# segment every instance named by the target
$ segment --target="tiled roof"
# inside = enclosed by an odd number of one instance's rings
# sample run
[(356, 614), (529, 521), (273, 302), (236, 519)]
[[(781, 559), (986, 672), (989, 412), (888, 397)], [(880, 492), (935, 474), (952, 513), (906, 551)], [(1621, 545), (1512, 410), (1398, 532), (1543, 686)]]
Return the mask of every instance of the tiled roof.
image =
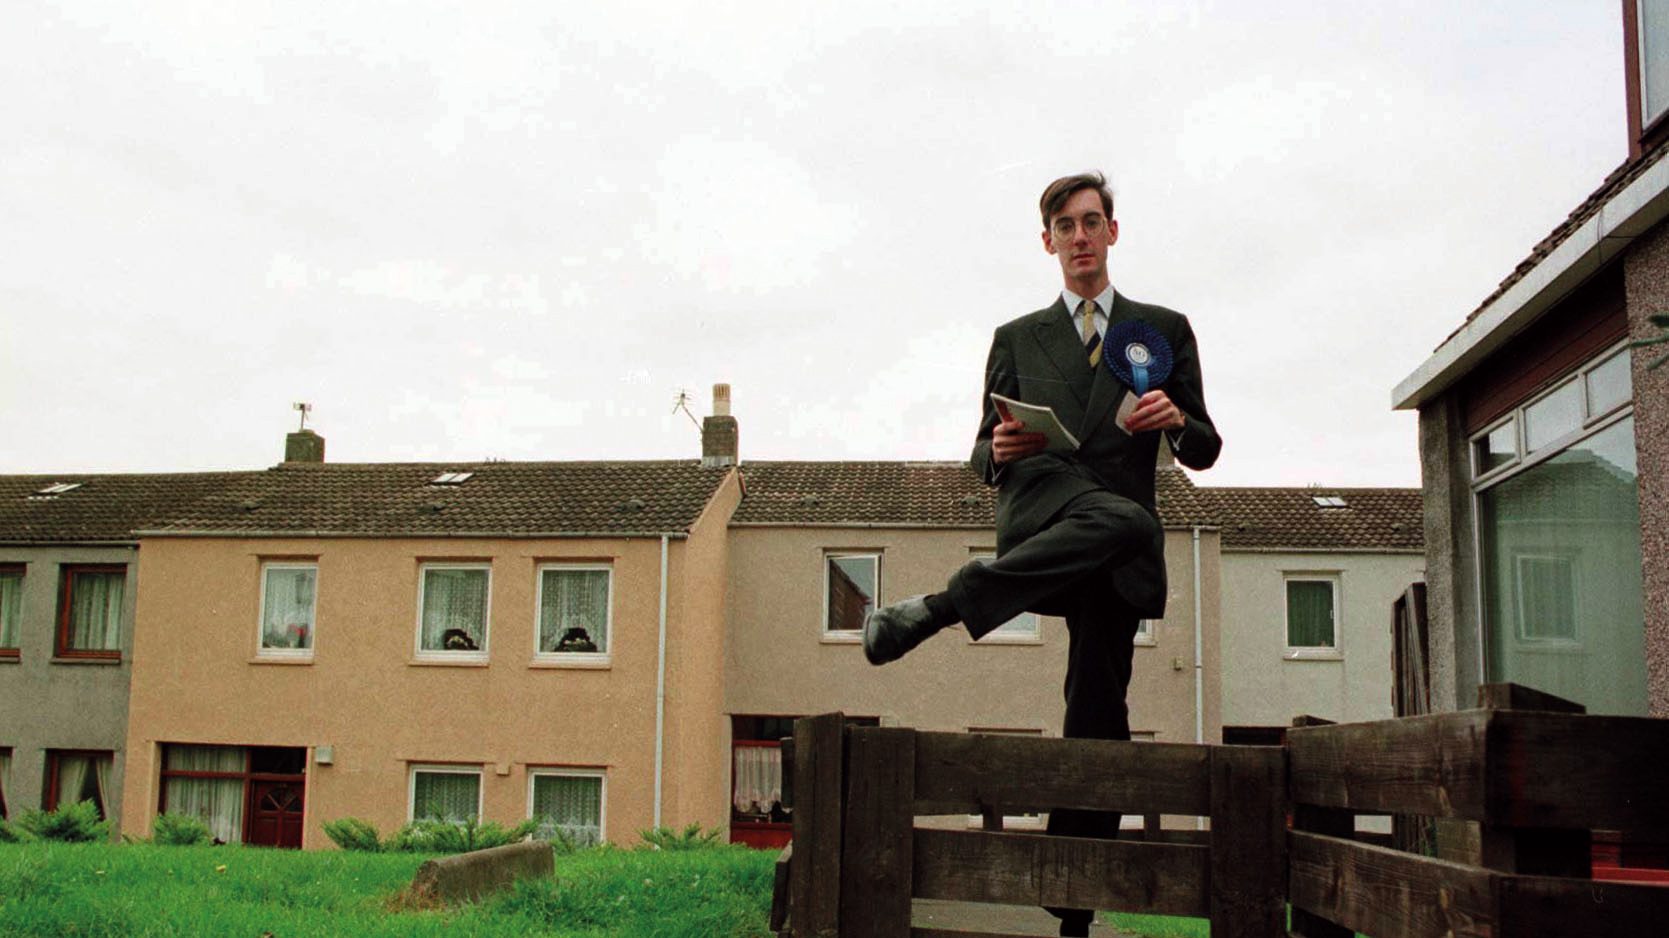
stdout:
[[(747, 462), (743, 464), (744, 496), (732, 518), (732, 525), (784, 525), (819, 526), (867, 525), (909, 527), (988, 528), (995, 526), (995, 490), (983, 484), (964, 462)], [(1158, 471), (1156, 496), (1161, 517), (1166, 526), (1217, 525), (1214, 508), (1180, 469), (1168, 468)]]
[[(239, 473), (141, 474), (95, 474), (75, 473), (56, 475), (0, 475), (0, 544), (132, 542), (134, 531), (151, 526), (183, 510), (184, 506), (236, 478)], [(79, 483), (78, 487), (54, 496), (38, 495), (41, 490), (58, 483)]]
[[(1224, 549), (1362, 550), (1417, 551), (1424, 550), (1422, 498), (1420, 489), (1374, 488), (1265, 488), (1211, 487), (1198, 490), (1216, 502), (1223, 519), (1222, 534)], [(1322, 508), (1315, 499), (1328, 496), (1343, 500), (1344, 507)]]
[[(158, 526), (162, 533), (317, 534), (358, 536), (551, 535), (680, 533), (689, 530), (730, 469), (702, 467), (698, 461), (624, 461), (606, 462), (380, 463), (375, 464), (285, 463), (265, 471), (242, 474)], [(460, 485), (436, 485), (430, 481), (447, 472), (473, 474)]]
[[(687, 532), (730, 470), (703, 467), (696, 461), (526, 462), (422, 464), (341, 464), (287, 463), (262, 471), (159, 475), (110, 475), (0, 476), (0, 543), (52, 543), (133, 541), (136, 532), (380, 536), (643, 534)], [(81, 482), (81, 486), (48, 499), (33, 493), (56, 482)], [(429, 484), (443, 472), (472, 472), (467, 482), (450, 486)]]
[(1532, 249), (1531, 253), (1472, 311), (1449, 338), (1474, 319), (1487, 307), (1523, 278), (1578, 229), (1591, 218), (1615, 195), (1626, 187), (1669, 153), (1669, 144), (1642, 155), (1638, 160), (1626, 161), (1608, 175), (1602, 185), (1581, 202), (1569, 215)]

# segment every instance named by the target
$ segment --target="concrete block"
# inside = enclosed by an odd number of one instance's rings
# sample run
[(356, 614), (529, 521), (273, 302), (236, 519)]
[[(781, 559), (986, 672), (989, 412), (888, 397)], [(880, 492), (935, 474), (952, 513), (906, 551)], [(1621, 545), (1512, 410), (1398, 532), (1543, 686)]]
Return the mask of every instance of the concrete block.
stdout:
[(428, 861), (421, 865), (413, 879), (411, 894), (414, 899), (447, 903), (477, 900), (506, 889), (519, 879), (554, 876), (554, 851), (549, 843), (535, 840), (469, 852)]

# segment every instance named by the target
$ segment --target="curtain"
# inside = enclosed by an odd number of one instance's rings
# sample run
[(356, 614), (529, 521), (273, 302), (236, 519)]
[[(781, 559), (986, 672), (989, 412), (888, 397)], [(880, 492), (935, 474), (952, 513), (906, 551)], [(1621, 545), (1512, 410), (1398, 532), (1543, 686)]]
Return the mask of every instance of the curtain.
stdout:
[(543, 572), (542, 603), (540, 622), (540, 649), (545, 652), (566, 651), (608, 652), (607, 624), (610, 572), (605, 570), (574, 570), (552, 569)]
[(120, 621), (125, 579), (123, 572), (80, 572), (72, 574), (70, 610), (70, 647), (79, 650), (118, 650)]
[(426, 569), (424, 573), (422, 648), (426, 651), (454, 650), (469, 651), (480, 649), (483, 645), (488, 575), (485, 569)]
[(21, 613), (22, 585), (23, 581), (22, 575), (12, 574), (0, 574), (0, 648), (19, 648), (19, 624)]
[(782, 755), (779, 747), (739, 746), (734, 749), (734, 772), (735, 786), (733, 802), (736, 811), (745, 814), (765, 814), (778, 807), (781, 799), (782, 771)]
[(598, 844), (601, 839), (601, 813), (602, 779), (598, 777), (541, 775), (534, 778), (534, 815), (542, 820), (540, 835), (549, 838), (553, 829), (565, 830), (579, 845), (586, 846)]
[(1287, 581), (1288, 643), (1289, 647), (1334, 647), (1334, 601), (1332, 583), (1325, 581), (1295, 581)]
[(262, 624), (262, 644), (264, 648), (281, 649), (308, 649), (312, 647), (315, 610), (314, 606), (315, 570), (299, 568), (269, 568), (266, 572), (266, 586), (264, 598), (264, 620)]
[(9, 811), (7, 799), (8, 794), (11, 790), (10, 783), (11, 755), (10, 750), (0, 750), (0, 818), (8, 817)]
[[(164, 813), (193, 815), (207, 824), (213, 837), (224, 843), (242, 843), (245, 794), (245, 781), (241, 778), (193, 778), (165, 777)], [(244, 773), (246, 766), (245, 750), (240, 747), (187, 746), (172, 745), (165, 748), (164, 770)]]
[(461, 821), (478, 816), (480, 775), (476, 774), (419, 771), (414, 779), (413, 818), (433, 818), (452, 821)]
[(58, 788), (56, 796), (56, 805), (61, 808), (82, 800), (90, 760), (86, 756), (72, 755), (58, 755), (57, 760)]
[(94, 774), (94, 780), (97, 786), (98, 800), (103, 810), (107, 813), (110, 800), (109, 778), (113, 765), (113, 756), (106, 756), (93, 757), (91, 761)]

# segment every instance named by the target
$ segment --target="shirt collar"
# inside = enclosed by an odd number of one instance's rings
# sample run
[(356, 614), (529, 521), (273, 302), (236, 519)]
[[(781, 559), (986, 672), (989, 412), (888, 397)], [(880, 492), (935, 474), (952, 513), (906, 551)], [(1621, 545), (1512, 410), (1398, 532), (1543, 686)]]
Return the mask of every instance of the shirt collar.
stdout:
[[(1115, 293), (1114, 287), (1110, 284), (1095, 298), (1097, 309), (1096, 315), (1098, 320), (1104, 320), (1110, 316), (1110, 309)], [(1084, 298), (1076, 294), (1069, 289), (1063, 289), (1061, 295), (1062, 299), (1066, 306), (1069, 318), (1075, 318)]]

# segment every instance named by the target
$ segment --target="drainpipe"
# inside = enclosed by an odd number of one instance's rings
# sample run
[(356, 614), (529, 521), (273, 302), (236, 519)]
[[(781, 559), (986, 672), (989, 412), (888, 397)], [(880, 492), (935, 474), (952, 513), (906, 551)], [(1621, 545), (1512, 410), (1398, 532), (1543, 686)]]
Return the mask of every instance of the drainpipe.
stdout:
[(1193, 617), (1194, 637), (1194, 675), (1195, 741), (1198, 745), (1204, 743), (1203, 696), (1203, 638), (1202, 607), (1200, 528), (1196, 525), (1192, 530)]
[(657, 676), (653, 800), (653, 827), (662, 827), (662, 793), (663, 781), (667, 630), (668, 600), (668, 535), (662, 534), (660, 540), (660, 572)]

